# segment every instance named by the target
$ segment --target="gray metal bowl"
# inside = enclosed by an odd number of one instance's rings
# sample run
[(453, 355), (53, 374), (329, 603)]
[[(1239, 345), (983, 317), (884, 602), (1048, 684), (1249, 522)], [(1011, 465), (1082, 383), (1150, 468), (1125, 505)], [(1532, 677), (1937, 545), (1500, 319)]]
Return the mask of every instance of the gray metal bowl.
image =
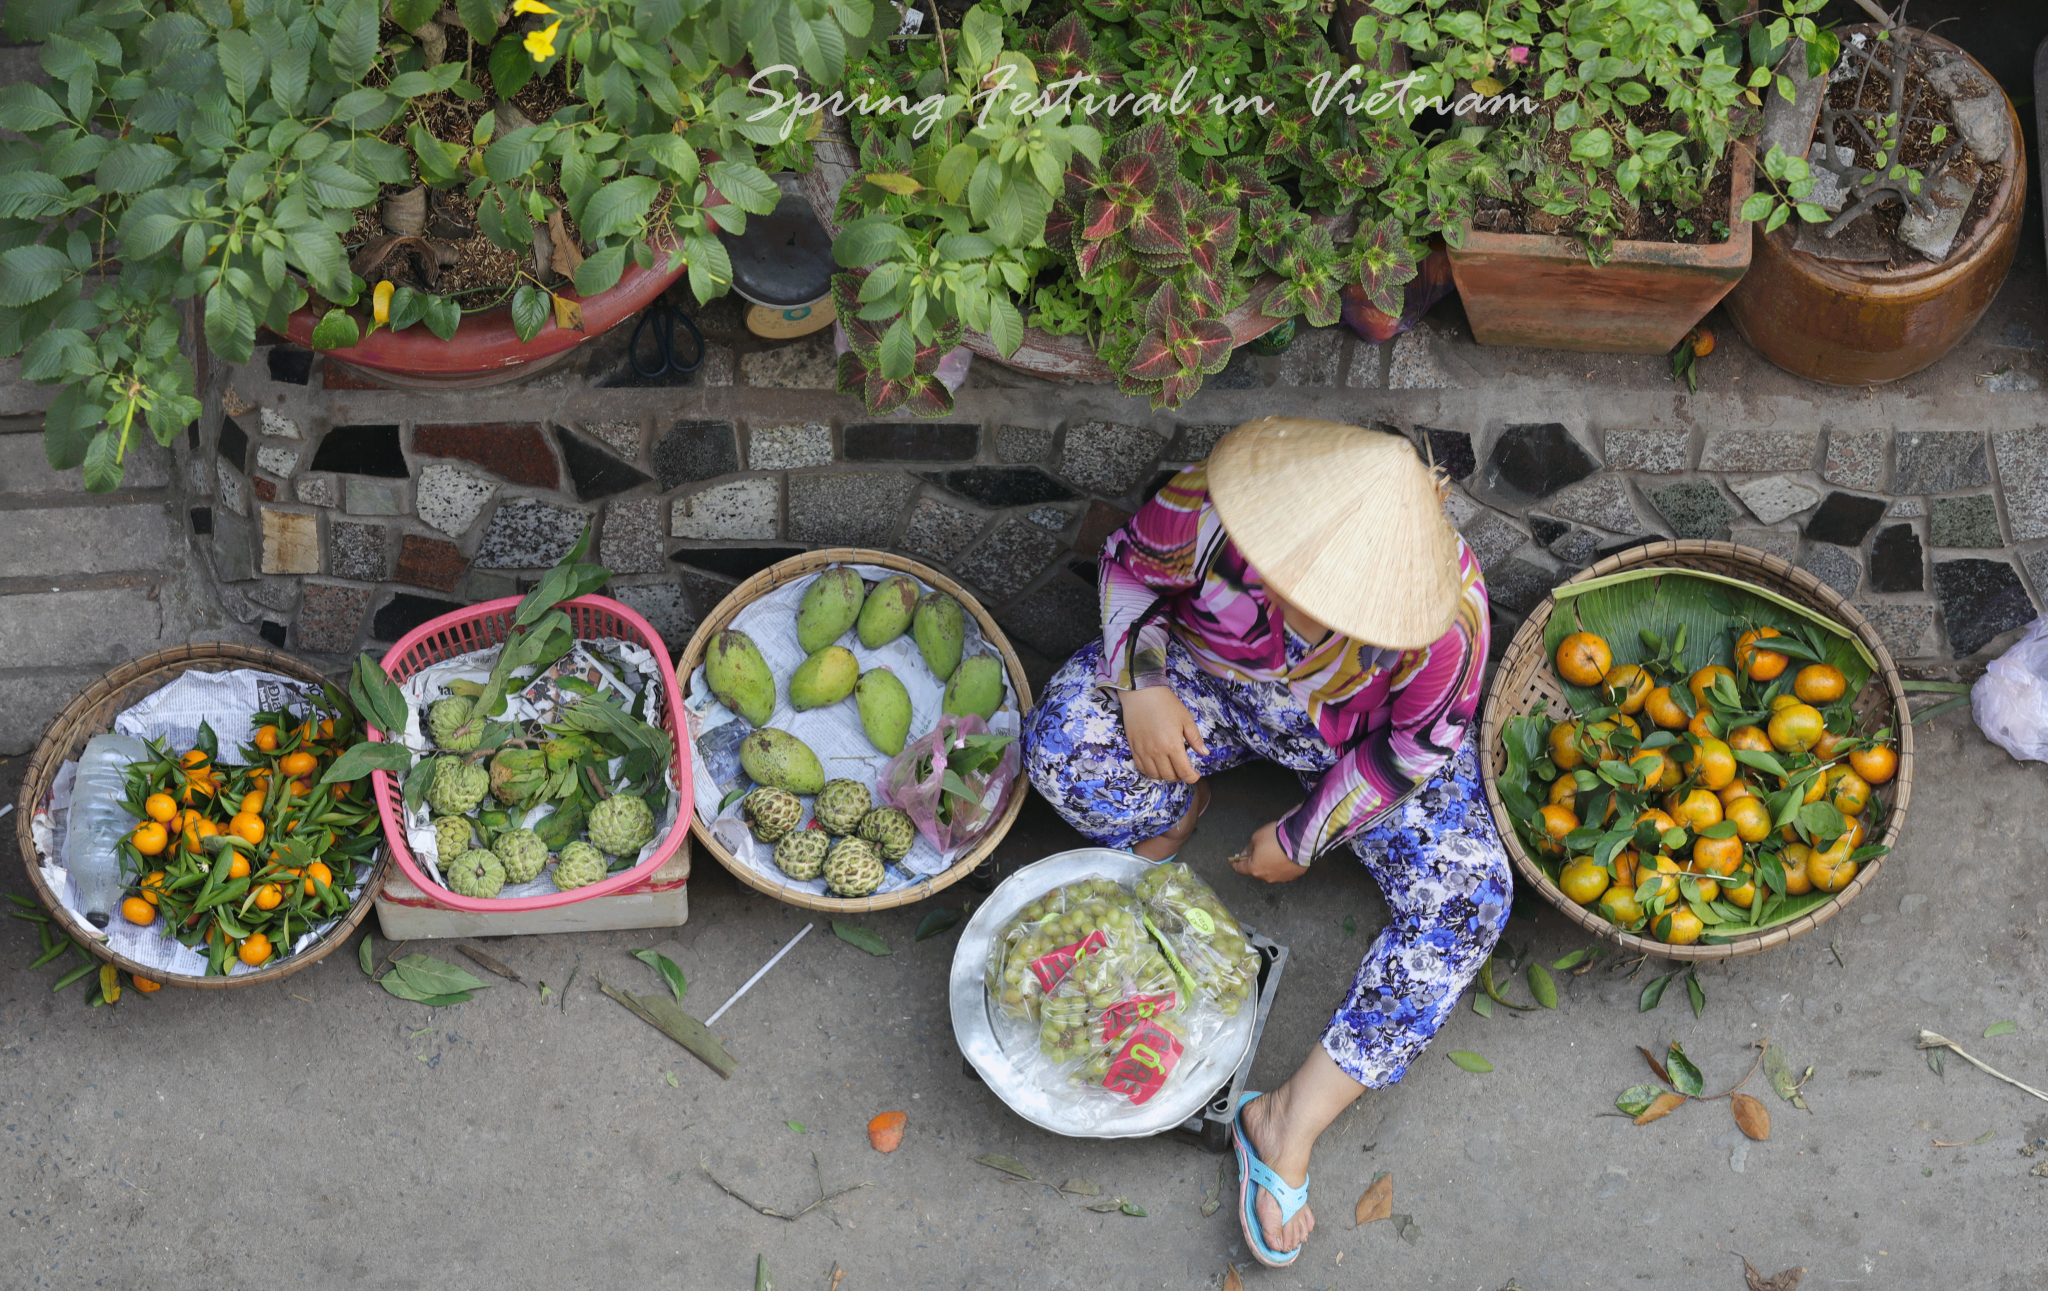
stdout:
[[(1126, 1138), (1151, 1136), (1174, 1128), (1201, 1113), (1210, 1098), (1229, 1081), (1253, 1043), (1257, 1008), (1243, 1007), (1203, 1049), (1186, 1053), (1164, 1089), (1143, 1105), (1134, 1105), (1079, 1086), (1070, 1094), (1045, 1089), (1024, 1072), (1026, 1062), (1037, 1058), (1035, 1034), (1000, 1025), (989, 1006), (985, 984), (986, 964), (997, 934), (1017, 913), (1050, 889), (1091, 878), (1107, 878), (1130, 887), (1151, 868), (1151, 863), (1130, 853), (1100, 847), (1059, 853), (1023, 867), (999, 885), (968, 922), (957, 945), (948, 984), (955, 1037), (970, 1065), (1013, 1111), (1039, 1127), (1072, 1137)], [(1004, 1049), (1004, 1031), (1016, 1034), (1011, 1052)]]

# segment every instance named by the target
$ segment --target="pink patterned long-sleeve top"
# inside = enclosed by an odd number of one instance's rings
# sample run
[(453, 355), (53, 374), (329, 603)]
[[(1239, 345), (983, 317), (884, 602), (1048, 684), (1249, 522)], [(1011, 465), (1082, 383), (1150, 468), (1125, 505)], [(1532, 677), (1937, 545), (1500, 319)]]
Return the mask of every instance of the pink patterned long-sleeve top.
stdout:
[(1203, 669), (1221, 677), (1286, 683), (1339, 757), (1304, 803), (1279, 821), (1279, 841), (1291, 859), (1302, 865), (1353, 836), (1442, 767), (1461, 745), (1477, 711), (1489, 634), (1486, 590), (1474, 555), (1459, 541), (1463, 591), (1452, 628), (1437, 641), (1421, 649), (1390, 650), (1334, 633), (1290, 666), (1284, 614), (1226, 532), (1208, 495), (1205, 464), (1179, 473), (1103, 547), (1100, 586), (1104, 649), (1099, 680), (1107, 688), (1132, 689), (1167, 684), (1165, 647), (1170, 634), (1183, 642)]

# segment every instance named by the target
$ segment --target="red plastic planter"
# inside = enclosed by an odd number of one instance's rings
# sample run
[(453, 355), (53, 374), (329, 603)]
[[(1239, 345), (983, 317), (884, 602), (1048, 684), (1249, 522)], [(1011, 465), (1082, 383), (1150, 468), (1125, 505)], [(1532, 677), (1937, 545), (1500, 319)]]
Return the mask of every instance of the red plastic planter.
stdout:
[[(578, 639), (618, 638), (650, 649), (659, 663), (663, 689), (664, 725), (676, 744), (670, 774), (685, 796), (676, 820), (648, 860), (598, 883), (564, 892), (516, 898), (476, 898), (459, 895), (438, 884), (410, 852), (405, 839), (400, 788), (394, 777), (383, 771), (372, 772), (373, 792), (381, 816), (387, 847), (408, 878), (442, 905), (458, 910), (483, 913), (543, 909), (621, 892), (644, 884), (683, 843), (694, 817), (690, 749), (678, 683), (665, 645), (649, 623), (630, 608), (610, 598), (589, 595), (561, 603)], [(382, 659), (383, 668), (399, 683), (434, 663), (504, 642), (520, 597), (489, 601), (435, 619), (406, 635)], [(381, 741), (381, 732), (371, 727), (368, 738)]]

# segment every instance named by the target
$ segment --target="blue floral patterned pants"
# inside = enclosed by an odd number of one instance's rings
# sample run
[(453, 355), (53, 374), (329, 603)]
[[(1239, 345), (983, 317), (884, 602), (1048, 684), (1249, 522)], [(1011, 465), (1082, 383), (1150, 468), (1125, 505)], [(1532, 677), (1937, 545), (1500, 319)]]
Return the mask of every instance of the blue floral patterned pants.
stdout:
[[(1353, 838), (1353, 847), (1381, 889), (1392, 919), (1370, 946), (1350, 990), (1321, 1038), (1325, 1049), (1342, 1070), (1369, 1088), (1397, 1081), (1444, 1022), (1491, 952), (1508, 918), (1512, 891), (1509, 865), (1486, 806), (1473, 743), (1469, 740), (1443, 770)], [(1091, 642), (1061, 668), (1024, 724), (1025, 768), (1039, 792), (1079, 831), (1100, 845), (1125, 849), (1169, 830), (1189, 809), (1194, 786), (1149, 780), (1134, 767), (1118, 704), (1095, 683), (1101, 645)], [(1203, 776), (1261, 757), (1287, 766), (1309, 787), (1338, 757), (1284, 684), (1239, 682), (1203, 672), (1177, 643), (1168, 644), (1169, 684), (1194, 717), (1210, 752), (1189, 757)]]

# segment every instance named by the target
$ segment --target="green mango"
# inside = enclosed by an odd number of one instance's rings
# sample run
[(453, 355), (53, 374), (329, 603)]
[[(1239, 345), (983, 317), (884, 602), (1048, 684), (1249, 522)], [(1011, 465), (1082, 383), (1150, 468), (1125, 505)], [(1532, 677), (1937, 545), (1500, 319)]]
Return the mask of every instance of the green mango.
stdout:
[(856, 688), (856, 701), (863, 727), (869, 739), (879, 750), (892, 756), (900, 753), (905, 745), (912, 712), (911, 702), (904, 684), (887, 668), (875, 668), (862, 674)]
[(792, 707), (801, 712), (838, 703), (853, 693), (859, 677), (858, 661), (850, 650), (839, 646), (826, 646), (807, 658), (789, 678), (788, 691)]
[(866, 648), (875, 649), (899, 637), (910, 629), (919, 596), (919, 583), (906, 575), (894, 575), (877, 584), (868, 594), (861, 608), (857, 623), (858, 638)]
[(721, 703), (757, 728), (764, 726), (773, 711), (775, 699), (774, 678), (758, 648), (744, 631), (726, 630), (713, 639), (706, 653), (706, 679), (711, 690)]
[(800, 647), (808, 657), (838, 640), (855, 624), (863, 604), (865, 585), (859, 575), (849, 567), (840, 566), (826, 571), (813, 580), (802, 596), (797, 615), (797, 636)]
[(799, 795), (816, 795), (824, 787), (824, 775), (820, 761), (814, 752), (794, 735), (776, 728), (764, 728), (749, 734), (740, 746), (741, 763), (749, 776), (759, 784), (780, 788)]
[(949, 679), (958, 665), (964, 648), (964, 625), (962, 608), (957, 600), (941, 592), (932, 592), (920, 598), (914, 615), (912, 632), (924, 661), (935, 677), (941, 681)]
[(974, 714), (987, 721), (1001, 705), (1004, 697), (1003, 669), (1000, 659), (990, 655), (979, 655), (961, 662), (949, 681), (944, 694), (942, 712), (954, 715)]

